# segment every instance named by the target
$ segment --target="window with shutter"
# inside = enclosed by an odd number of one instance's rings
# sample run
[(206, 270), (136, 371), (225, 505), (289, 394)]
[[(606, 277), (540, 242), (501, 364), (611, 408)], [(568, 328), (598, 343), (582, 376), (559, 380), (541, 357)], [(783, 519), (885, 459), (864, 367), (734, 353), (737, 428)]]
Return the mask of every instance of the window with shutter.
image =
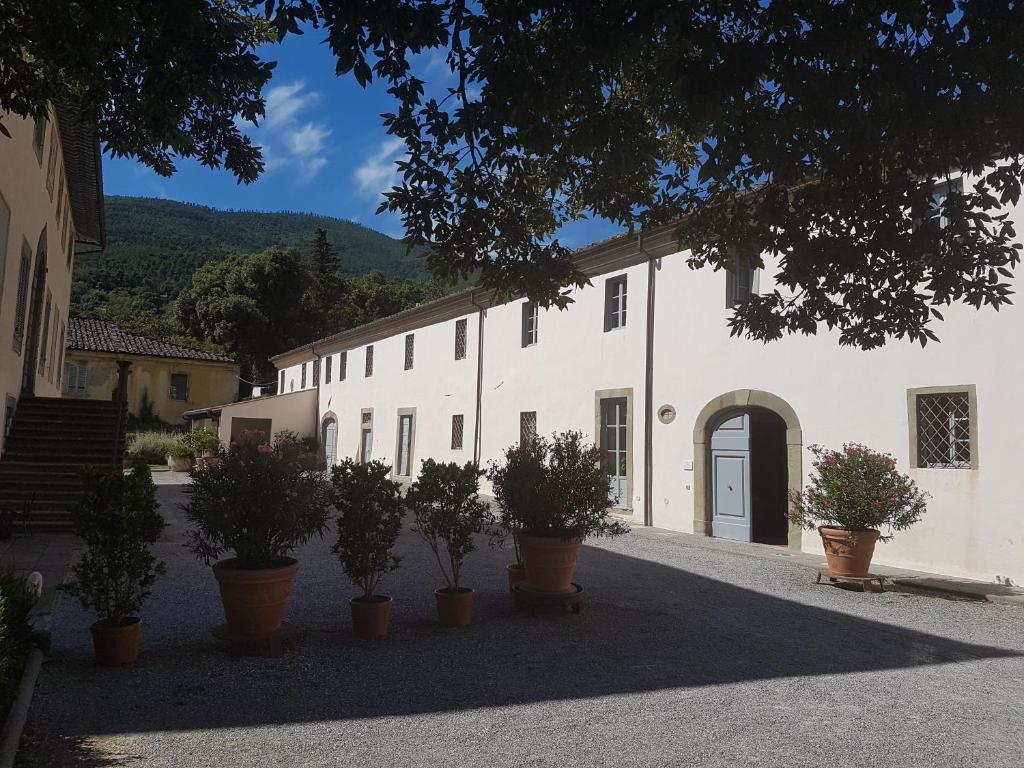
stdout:
[(618, 277), (606, 279), (605, 304), (605, 318), (604, 331), (609, 331), (626, 326), (627, 296), (627, 278), (624, 274)]
[(5, 277), (7, 269), (8, 242), (10, 227), (10, 209), (2, 195), (0, 195), (0, 309), (1, 311), (4, 303), (4, 295)]
[(59, 389), (62, 382), (61, 378), (64, 370), (65, 344), (66, 336), (66, 324), (61, 320), (61, 326), (58, 347), (58, 359), (55, 364), (57, 378), (55, 383)]
[(738, 248), (733, 248), (729, 261), (730, 265), (726, 270), (726, 308), (732, 308), (745, 303), (757, 292), (757, 269), (750, 265), (754, 256), (750, 254), (742, 254)]
[(538, 305), (536, 302), (528, 301), (522, 305), (522, 319), (521, 344), (524, 348), (538, 343), (538, 322), (539, 316)]
[(32, 251), (28, 242), (23, 240), (15, 314), (13, 341), (13, 348), (16, 353), (21, 354), (24, 340), (27, 312), (28, 295), (30, 278)]
[(47, 119), (45, 116), (35, 117), (33, 132), (33, 148), (37, 157), (37, 161), (41, 166), (43, 158), (43, 153), (47, 123)]
[(51, 313), (52, 297), (51, 291), (47, 288), (43, 319), (43, 324), (38, 341), (39, 347), (38, 375), (43, 375), (46, 369), (47, 357), (49, 342), (49, 334)]
[(187, 400), (188, 394), (188, 375), (180, 373), (172, 373), (170, 379), (169, 399), (179, 401), (183, 401)]

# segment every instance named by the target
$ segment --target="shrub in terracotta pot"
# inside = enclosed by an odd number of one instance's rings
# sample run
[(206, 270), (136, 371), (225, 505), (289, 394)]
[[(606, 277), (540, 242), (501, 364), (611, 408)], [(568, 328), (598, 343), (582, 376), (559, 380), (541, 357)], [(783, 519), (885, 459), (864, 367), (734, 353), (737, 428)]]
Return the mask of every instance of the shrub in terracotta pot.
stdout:
[(219, 453), (219, 463), (191, 470), (192, 484), (186, 489), (190, 497), (184, 508), (192, 527), (187, 543), (197, 556), (210, 565), (218, 582), (230, 634), (260, 638), (280, 630), (299, 563), (289, 555), (294, 549), (327, 530), (330, 501), (329, 485), (320, 473), (306, 471), (292, 454), (264, 442), (262, 433), (243, 433), (241, 439)]
[(413, 529), (429, 546), (446, 582), (446, 587), (435, 591), (440, 624), (447, 627), (457, 627), (471, 624), (477, 593), (461, 584), (462, 563), (467, 555), (476, 549), (475, 534), (488, 531), (494, 520), (488, 506), (478, 498), (479, 479), (485, 473), (475, 464), (439, 463), (427, 458), (423, 463), (420, 474), (406, 494), (406, 503), (414, 515)]
[(79, 600), (84, 608), (95, 613), (99, 619), (91, 627), (96, 662), (108, 666), (131, 664), (137, 660), (140, 620), (137, 615), (157, 576), (164, 572), (164, 564), (156, 559), (151, 550), (166, 524), (158, 512), (154, 486), (148, 466), (138, 461), (129, 473), (102, 471), (92, 467), (86, 470), (82, 495), (72, 517), (73, 532), (85, 543), (84, 551), (71, 569), (72, 578), (60, 588)]
[(585, 440), (580, 432), (568, 431), (553, 435), (550, 440), (538, 437), (507, 448), (502, 463), (492, 463), (487, 475), (492, 483), (503, 526), (514, 533), (525, 571), (524, 590), (556, 594), (571, 592), (578, 551), (586, 538), (619, 535), (628, 532), (627, 526), (611, 517), (610, 480), (601, 468), (599, 449)]
[(217, 431), (209, 427), (202, 427), (190, 431), (182, 435), (178, 441), (184, 448), (188, 450), (193, 459), (196, 466), (203, 467), (216, 458), (219, 439)]
[(391, 467), (379, 461), (359, 464), (347, 459), (332, 468), (332, 478), (334, 502), (339, 514), (337, 520), (338, 540), (331, 550), (338, 556), (345, 571), (354, 584), (362, 590), (362, 594), (351, 600), (353, 632), (357, 637), (368, 639), (385, 638), (388, 633), (391, 597), (377, 594), (376, 590), (383, 576), (397, 569), (400, 561), (392, 552), (401, 530), (404, 511), (400, 495), (400, 484), (390, 479)]
[[(840, 452), (813, 445), (809, 449), (814, 457), (810, 483), (803, 491), (792, 494), (788, 516), (792, 522), (811, 530), (817, 528), (822, 538), (829, 569), (835, 576), (867, 577), (876, 542), (891, 540), (893, 531), (905, 530), (918, 521), (925, 511), (928, 494), (920, 490), (912, 479), (896, 470), (896, 461), (891, 455), (876, 452), (860, 444), (848, 443)], [(887, 529), (887, 536), (880, 532), (883, 527)]]

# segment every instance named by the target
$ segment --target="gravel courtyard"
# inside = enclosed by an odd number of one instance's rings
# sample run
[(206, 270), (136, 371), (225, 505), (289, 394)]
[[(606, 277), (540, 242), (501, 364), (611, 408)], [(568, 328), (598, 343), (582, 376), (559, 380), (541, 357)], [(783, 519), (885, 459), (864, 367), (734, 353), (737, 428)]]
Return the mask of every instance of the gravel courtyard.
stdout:
[(872, 595), (814, 584), (813, 571), (778, 552), (647, 530), (584, 548), (577, 576), (588, 592), (583, 614), (531, 618), (517, 613), (504, 589), (508, 553), (484, 548), (467, 560), (466, 582), (480, 590), (477, 625), (461, 631), (436, 627), (433, 592), (440, 582), (424, 545), (409, 534), (399, 543), (404, 565), (382, 588), (394, 596), (392, 638), (374, 643), (355, 641), (349, 632), (347, 599), (354, 594), (324, 540), (300, 550), (301, 569), (289, 609), (290, 648), (282, 659), (236, 658), (221, 651), (209, 631), (223, 620), (213, 575), (182, 546), (181, 486), (162, 486), (163, 512), (173, 523), (159, 549), (169, 568), (143, 612), (142, 659), (133, 669), (100, 669), (90, 660), (89, 617), (65, 597), (53, 619), (54, 650), (43, 668), (18, 763), (22, 766), (225, 766), (484, 766), (745, 766), (1003, 766), (1019, 768), (1024, 756), (1024, 614), (1018, 608), (899, 592)]

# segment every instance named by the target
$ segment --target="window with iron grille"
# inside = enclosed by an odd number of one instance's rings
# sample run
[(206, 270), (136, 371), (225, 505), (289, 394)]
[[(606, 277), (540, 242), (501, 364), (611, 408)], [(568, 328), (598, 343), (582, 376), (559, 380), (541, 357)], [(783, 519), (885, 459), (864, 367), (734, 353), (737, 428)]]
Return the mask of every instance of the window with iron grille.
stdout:
[(302, 363), (301, 368), (300, 389), (304, 389), (307, 384), (307, 363)]
[(528, 301), (522, 305), (522, 329), (521, 333), (522, 337), (521, 341), (522, 347), (532, 346), (538, 342), (539, 318), (538, 304), (536, 302)]
[(332, 370), (333, 356), (328, 355), (325, 360), (325, 384), (331, 383), (332, 379)]
[(374, 350), (373, 345), (368, 345), (365, 350), (365, 362), (364, 377), (370, 377), (373, 375), (373, 354)]
[(282, 394), (285, 392), (286, 372), (285, 370), (281, 370), (280, 375), (280, 384), (279, 393)]
[(409, 334), (405, 336), (404, 359), (404, 369), (409, 370), (413, 368), (414, 362), (414, 334)]
[(320, 380), (320, 368), (321, 366), (319, 357), (318, 359), (314, 359), (312, 367), (312, 383), (314, 387), (319, 386)]
[(339, 381), (343, 381), (346, 379), (347, 371), (347, 351), (343, 351), (339, 353), (339, 371), (338, 373)]
[(537, 436), (537, 416), (536, 412), (520, 412), (520, 442), (525, 444)]
[(971, 405), (969, 392), (965, 391), (916, 395), (916, 427), (917, 467), (924, 468), (971, 469), (972, 465)]
[(188, 374), (173, 373), (170, 378), (169, 399), (174, 400), (183, 401), (187, 400), (188, 392)]
[(455, 330), (455, 360), (465, 359), (467, 350), (467, 319), (460, 319), (456, 321)]
[(604, 330), (609, 331), (626, 326), (627, 294), (627, 277), (624, 275), (606, 280), (605, 313), (605, 325)]
[(463, 448), (464, 422), (464, 415), (458, 414), (452, 416), (452, 424), (451, 447), (454, 450), (459, 450)]
[(17, 298), (15, 312), (15, 320), (13, 338), (13, 348), (16, 353), (21, 354), (25, 332), (32, 252), (29, 243), (23, 240), (20, 266)]

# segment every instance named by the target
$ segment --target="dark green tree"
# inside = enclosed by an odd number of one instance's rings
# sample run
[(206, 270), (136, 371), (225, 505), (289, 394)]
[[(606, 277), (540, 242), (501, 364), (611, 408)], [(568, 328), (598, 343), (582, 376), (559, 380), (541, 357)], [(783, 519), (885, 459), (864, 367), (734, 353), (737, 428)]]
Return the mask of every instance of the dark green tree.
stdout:
[(316, 269), (321, 275), (335, 275), (338, 270), (339, 264), (333, 248), (328, 238), (328, 233), (326, 229), (317, 227), (313, 245), (313, 262)]

